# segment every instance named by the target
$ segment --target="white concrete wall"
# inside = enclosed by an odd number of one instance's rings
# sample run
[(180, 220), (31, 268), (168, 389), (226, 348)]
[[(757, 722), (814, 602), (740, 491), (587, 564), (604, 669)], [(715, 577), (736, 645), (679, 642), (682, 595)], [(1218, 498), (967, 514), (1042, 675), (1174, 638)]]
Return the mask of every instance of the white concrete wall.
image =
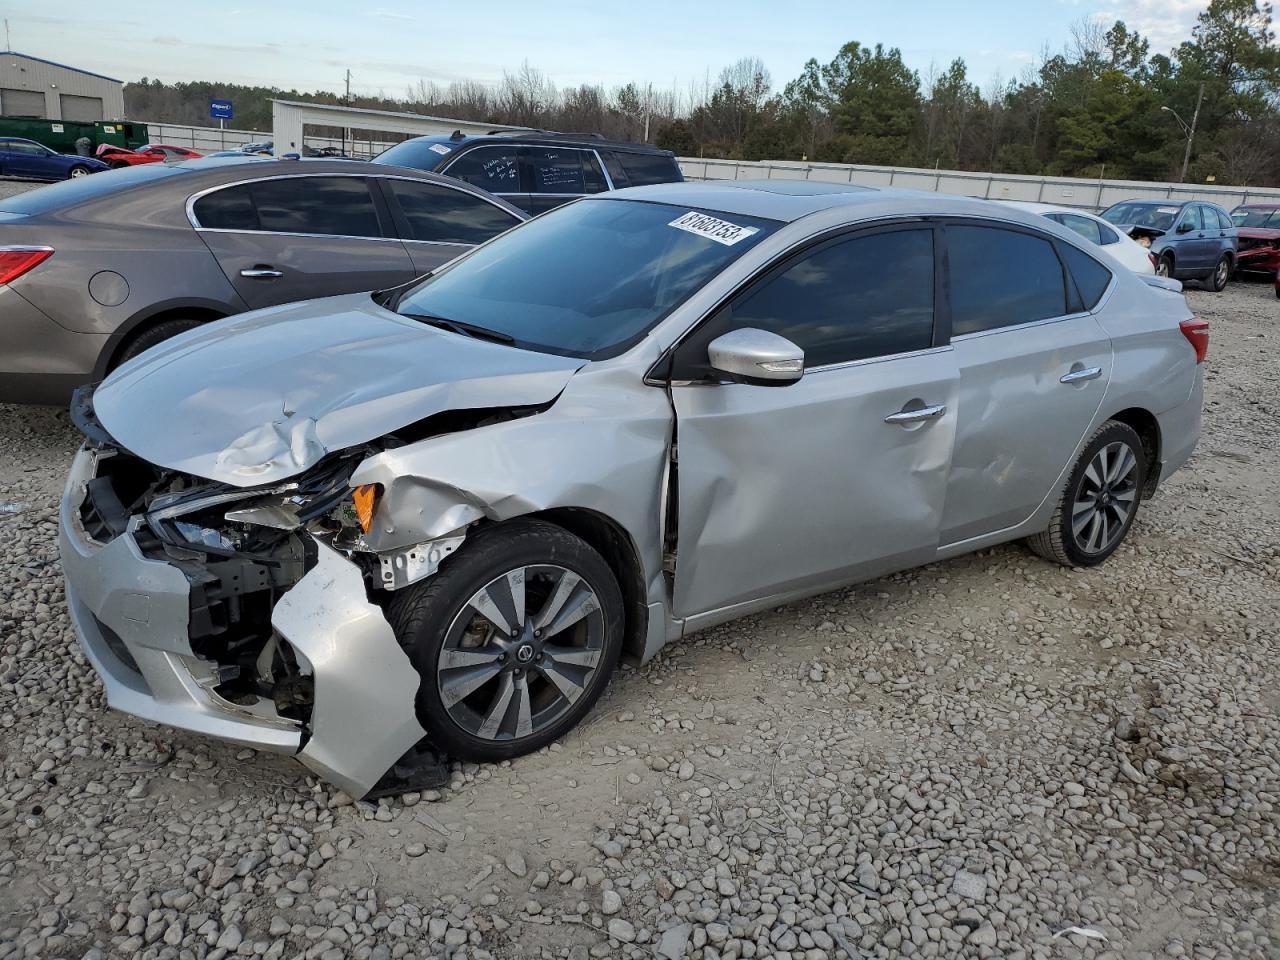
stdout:
[(1196, 199), (1214, 202), (1228, 209), (1251, 200), (1280, 200), (1280, 189), (1219, 186), (1212, 184), (1184, 184), (1115, 180), (1101, 180), (841, 164), (825, 164), (788, 161), (739, 161), (693, 158), (678, 158), (686, 179), (701, 180), (780, 178), (816, 180), (879, 187), (893, 187), (995, 199), (1009, 199), (1048, 203), (1097, 211), (1127, 198)]

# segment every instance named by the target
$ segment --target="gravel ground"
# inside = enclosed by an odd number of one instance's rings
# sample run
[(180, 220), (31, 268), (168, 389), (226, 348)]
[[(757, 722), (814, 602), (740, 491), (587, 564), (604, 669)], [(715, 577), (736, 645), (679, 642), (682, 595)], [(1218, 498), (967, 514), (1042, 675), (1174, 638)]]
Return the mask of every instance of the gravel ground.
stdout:
[(373, 804), (353, 803), (293, 763), (107, 713), (100, 686), (76, 647), (65, 610), (55, 547), (55, 502), (76, 437), (63, 412), (0, 406), (0, 501), (25, 504), (0, 523), (0, 957), (590, 957), (1280, 958), (1280, 698), (1274, 676), (1280, 645), (1280, 369), (1275, 358), (1280, 308), (1267, 285), (1234, 285), (1222, 296), (1191, 290), (1193, 308), (1213, 322), (1204, 435), (1196, 458), (1144, 508), (1126, 545), (1101, 569), (1085, 572), (1052, 567), (1016, 544), (829, 594), (716, 629), (677, 645), (641, 670), (625, 670), (582, 728), (554, 747), (510, 764), (456, 767), (450, 788)]

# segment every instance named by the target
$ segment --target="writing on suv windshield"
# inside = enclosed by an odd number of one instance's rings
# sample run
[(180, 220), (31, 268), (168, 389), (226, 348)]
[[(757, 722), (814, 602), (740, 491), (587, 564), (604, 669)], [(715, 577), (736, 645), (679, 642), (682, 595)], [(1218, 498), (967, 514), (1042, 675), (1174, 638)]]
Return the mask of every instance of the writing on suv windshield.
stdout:
[(399, 314), (451, 322), (534, 350), (599, 360), (623, 351), (723, 268), (779, 226), (775, 221), (633, 200), (597, 199), (572, 203), (519, 226), (408, 291), (394, 307)]

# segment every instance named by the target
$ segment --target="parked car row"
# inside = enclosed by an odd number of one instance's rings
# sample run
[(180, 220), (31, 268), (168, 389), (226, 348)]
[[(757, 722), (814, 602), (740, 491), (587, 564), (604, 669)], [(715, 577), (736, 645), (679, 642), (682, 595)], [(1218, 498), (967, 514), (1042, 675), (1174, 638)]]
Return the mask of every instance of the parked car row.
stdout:
[(165, 144), (148, 144), (133, 150), (102, 143), (97, 149), (96, 156), (112, 168), (162, 162), (181, 162), (187, 160), (200, 158), (203, 154), (188, 148)]
[(32, 140), (11, 138), (0, 138), (0, 176), (41, 181), (57, 181), (82, 177), (108, 169), (108, 165), (97, 158), (80, 156), (75, 154), (61, 154)]

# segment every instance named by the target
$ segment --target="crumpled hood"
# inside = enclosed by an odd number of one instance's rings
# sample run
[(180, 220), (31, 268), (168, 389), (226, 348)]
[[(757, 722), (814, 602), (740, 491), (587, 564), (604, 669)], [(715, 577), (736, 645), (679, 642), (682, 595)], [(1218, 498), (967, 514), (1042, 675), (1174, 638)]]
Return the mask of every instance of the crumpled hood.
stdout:
[(399, 316), (376, 305), (367, 293), (271, 308), (216, 322), (165, 342), (116, 370), (93, 394), (93, 408), (99, 422), (123, 447), (158, 465), (243, 488), (277, 482), (305, 470), (329, 452), (360, 444), (442, 411), (550, 403), (584, 361), (534, 352), (448, 332)]

